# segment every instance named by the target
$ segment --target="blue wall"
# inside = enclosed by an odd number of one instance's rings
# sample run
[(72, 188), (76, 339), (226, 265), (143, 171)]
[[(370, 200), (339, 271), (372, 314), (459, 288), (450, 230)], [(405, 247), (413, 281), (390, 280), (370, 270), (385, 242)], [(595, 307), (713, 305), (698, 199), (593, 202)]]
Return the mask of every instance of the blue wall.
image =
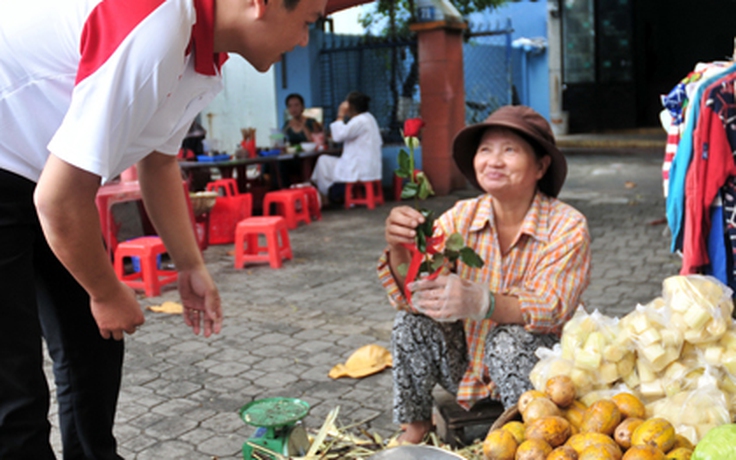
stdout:
[(319, 53), (323, 32), (311, 28), (308, 47), (297, 47), (292, 51), (285, 54), (281, 61), (274, 66), (274, 71), (278, 124), (279, 128), (284, 125), (286, 109), (285, 99), (288, 94), (297, 93), (305, 99), (305, 107), (321, 106), (319, 80)]
[[(523, 61), (525, 53), (515, 47), (512, 51), (512, 80), (522, 104), (530, 106), (549, 119), (549, 71), (546, 48), (541, 54), (526, 54), (526, 66)], [(513, 30), (512, 41), (522, 37), (529, 38), (543, 37), (547, 41), (547, 8), (546, 1), (537, 1), (523, 0), (519, 2), (511, 2), (493, 10), (470, 15), (470, 21), (474, 23), (487, 24), (504, 24), (507, 18), (511, 18)], [(524, 81), (528, 77), (528, 84)], [(524, 91), (527, 86), (529, 91)]]

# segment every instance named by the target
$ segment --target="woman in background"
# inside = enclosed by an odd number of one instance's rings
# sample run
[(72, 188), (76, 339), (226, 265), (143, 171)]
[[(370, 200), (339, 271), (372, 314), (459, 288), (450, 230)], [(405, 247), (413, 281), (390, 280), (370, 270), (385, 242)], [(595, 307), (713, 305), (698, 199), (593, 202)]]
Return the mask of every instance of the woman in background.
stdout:
[(291, 145), (297, 145), (303, 142), (312, 142), (312, 134), (322, 132), (323, 128), (317, 120), (304, 116), (304, 100), (302, 96), (293, 92), (287, 96), (285, 101), (290, 118), (283, 126), (282, 131), (286, 137), (286, 141)]

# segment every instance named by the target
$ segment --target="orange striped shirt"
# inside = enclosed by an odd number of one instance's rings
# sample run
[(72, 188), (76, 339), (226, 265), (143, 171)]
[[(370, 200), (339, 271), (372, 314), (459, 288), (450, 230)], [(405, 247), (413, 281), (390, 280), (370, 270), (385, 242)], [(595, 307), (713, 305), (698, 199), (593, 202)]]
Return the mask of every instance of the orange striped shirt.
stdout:
[[(473, 199), (460, 201), (436, 220), (435, 234), (441, 232), (447, 235), (457, 232), (463, 235), (466, 244), (475, 250), (485, 262), (483, 268), (474, 268), (458, 263), (458, 276), (474, 281), (486, 283), (492, 292), (516, 297), (520, 305), (527, 331), (541, 334), (552, 333), (560, 335), (563, 326), (572, 316), (580, 301), (582, 293), (589, 283), (591, 259), (589, 234), (585, 217), (569, 205), (538, 192), (521, 226), (519, 235), (505, 256), (501, 253), (492, 207), (492, 196), (485, 194)], [(457, 400), (463, 407), (470, 408), (474, 402), (487, 397), (496, 397), (494, 384), (488, 378), (488, 373), (483, 364), (484, 340), (496, 323), (490, 320), (477, 321), (463, 320), (469, 355), (469, 365), (459, 385)], [(415, 311), (406, 301), (390, 270), (387, 250), (379, 259), (378, 276), (387, 292), (390, 302), (396, 309)]]

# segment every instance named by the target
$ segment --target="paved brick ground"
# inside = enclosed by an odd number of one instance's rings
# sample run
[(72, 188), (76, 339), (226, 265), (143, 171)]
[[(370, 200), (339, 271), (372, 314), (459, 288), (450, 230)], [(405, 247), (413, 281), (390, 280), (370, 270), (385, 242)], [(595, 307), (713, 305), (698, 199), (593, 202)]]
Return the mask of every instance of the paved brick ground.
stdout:
[[(326, 210), (322, 220), (290, 232), (295, 258), (278, 271), (262, 265), (237, 271), (232, 267), (231, 245), (210, 247), (205, 253), (206, 261), (221, 289), (226, 316), (222, 335), (208, 339), (191, 335), (179, 317), (146, 312), (146, 323), (136, 334), (128, 338), (124, 376), (116, 427), (121, 455), (128, 459), (241, 459), (240, 448), (252, 431), (237, 416), (238, 408), (257, 397), (286, 396), (304, 398), (313, 408), (305, 421), (308, 427), (319, 427), (330, 410), (339, 405), (343, 425), (368, 420), (370, 429), (389, 436), (398, 428), (391, 421), (391, 377), (389, 371), (359, 380), (331, 380), (326, 376), (332, 365), (343, 361), (357, 348), (370, 342), (388, 346), (393, 314), (375, 275), (375, 264), (383, 245), (383, 223), (393, 203), (376, 209)], [(561, 198), (586, 214), (593, 238), (593, 280), (583, 298), (589, 310), (596, 308), (610, 315), (621, 315), (659, 295), (662, 279), (679, 271), (679, 260), (669, 253), (665, 226), (655, 222), (665, 215), (661, 189), (661, 155), (660, 150), (608, 153), (578, 151), (569, 157), (569, 177)], [(427, 206), (439, 211), (473, 193), (469, 190), (426, 201)], [(158, 298), (141, 299), (143, 305), (158, 304), (164, 300), (177, 300), (176, 291), (168, 291)], [(51, 437), (60, 456), (58, 431)], [(50, 417), (55, 426), (55, 411)]]

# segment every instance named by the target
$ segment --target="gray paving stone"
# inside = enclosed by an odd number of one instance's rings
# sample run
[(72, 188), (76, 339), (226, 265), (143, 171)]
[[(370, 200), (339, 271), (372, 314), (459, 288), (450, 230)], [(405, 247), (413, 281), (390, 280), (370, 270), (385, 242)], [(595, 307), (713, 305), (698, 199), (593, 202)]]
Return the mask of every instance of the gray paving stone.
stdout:
[(152, 408), (152, 412), (169, 417), (179, 417), (188, 413), (200, 407), (199, 403), (186, 399), (179, 398), (177, 399), (172, 399)]
[(191, 444), (176, 440), (164, 440), (158, 442), (151, 447), (139, 453), (136, 457), (137, 460), (150, 460), (173, 459), (193, 459), (202, 458), (195, 453)]
[(215, 436), (203, 442), (198, 445), (198, 450), (204, 454), (212, 456), (215, 458), (237, 458), (238, 454), (242, 460), (242, 444), (246, 441), (239, 436), (230, 435), (228, 436)]
[(182, 415), (183, 417), (200, 422), (206, 421), (213, 416), (217, 414), (217, 412), (209, 408), (205, 407), (203, 403), (197, 400), (197, 407), (194, 409), (183, 414)]
[(115, 420), (116, 420), (116, 426), (126, 426), (127, 422), (148, 412), (151, 408), (139, 404), (128, 402), (119, 402)]
[(183, 354), (199, 354), (203, 352), (209, 345), (206, 343), (201, 342), (197, 340), (186, 340), (169, 347), (169, 350)]
[(114, 433), (117, 440), (119, 444), (123, 444), (129, 440), (141, 435), (141, 430), (130, 425), (125, 424), (123, 421), (116, 417), (116, 424), (114, 429)]
[(144, 430), (151, 426), (152, 426), (168, 419), (166, 416), (149, 411), (145, 413), (138, 417), (132, 419), (128, 421), (128, 424), (137, 428), (140, 428)]
[(136, 342), (143, 344), (148, 344), (148, 345), (157, 343), (169, 337), (169, 335), (165, 333), (160, 332), (153, 330), (147, 331), (140, 331), (136, 332)]
[(198, 426), (198, 422), (184, 418), (176, 417), (166, 417), (161, 420), (145, 428), (144, 431), (147, 435), (160, 439), (175, 439)]
[[(160, 404), (167, 400), (166, 396), (156, 395), (151, 392), (138, 392), (136, 396), (132, 397), (128, 402), (132, 402), (136, 405), (143, 407), (150, 408)], [(146, 389), (139, 386), (138, 389)], [(122, 399), (119, 401), (124, 402)]]
[[(197, 391), (202, 388), (202, 385), (188, 381), (176, 380), (176, 381), (159, 386), (156, 390), (156, 394), (170, 398), (183, 398)], [(162, 383), (167, 381), (164, 380)]]
[(212, 438), (217, 436), (218, 434), (210, 430), (201, 427), (197, 427), (197, 428), (183, 434), (179, 438), (179, 440), (190, 444), (196, 448), (200, 446), (204, 442)]
[[(273, 333), (265, 334), (257, 337), (252, 341), (259, 344), (274, 345), (278, 345), (286, 347), (292, 347), (298, 345), (300, 341), (291, 337), (283, 332), (287, 329), (283, 327), (276, 327), (282, 332), (278, 333)], [(267, 324), (263, 326), (268, 327)]]
[(148, 383), (152, 382), (156, 380), (161, 376), (160, 372), (150, 369), (128, 369), (125, 373), (124, 381), (126, 385), (144, 385)]
[(290, 347), (284, 346), (277, 344), (271, 344), (259, 347), (250, 350), (253, 355), (265, 357), (277, 356), (288, 355), (290, 352)]
[(202, 423), (200, 427), (210, 430), (215, 433), (230, 433), (238, 430), (243, 427), (244, 423), (236, 412), (224, 413), (215, 415)]
[(144, 434), (140, 434), (126, 441), (121, 443), (121, 447), (133, 452), (137, 453), (149, 448), (154, 447), (161, 441), (150, 436)]
[(250, 366), (235, 362), (230, 362), (228, 363), (221, 363), (217, 365), (211, 367), (207, 370), (211, 373), (226, 377), (238, 375), (250, 370)]

